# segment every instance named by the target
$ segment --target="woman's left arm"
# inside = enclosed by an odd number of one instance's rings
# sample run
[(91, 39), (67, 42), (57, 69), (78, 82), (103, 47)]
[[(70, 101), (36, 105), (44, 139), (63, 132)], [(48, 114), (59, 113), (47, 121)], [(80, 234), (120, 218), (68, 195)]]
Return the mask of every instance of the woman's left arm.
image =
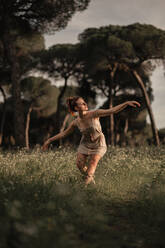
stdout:
[(136, 101), (129, 101), (125, 102), (109, 109), (104, 109), (106, 110), (102, 109), (96, 110), (92, 112), (92, 117), (95, 118), (104, 117), (108, 116), (112, 114), (115, 114), (121, 111), (127, 107), (127, 106), (138, 107), (136, 106), (140, 107), (140, 103)]
[(48, 149), (48, 145), (52, 142), (63, 138), (72, 133), (73, 132), (76, 125), (75, 126), (75, 121), (76, 120), (72, 121), (68, 128), (62, 132), (57, 134), (54, 136), (45, 141), (42, 147), (43, 152), (44, 151)]

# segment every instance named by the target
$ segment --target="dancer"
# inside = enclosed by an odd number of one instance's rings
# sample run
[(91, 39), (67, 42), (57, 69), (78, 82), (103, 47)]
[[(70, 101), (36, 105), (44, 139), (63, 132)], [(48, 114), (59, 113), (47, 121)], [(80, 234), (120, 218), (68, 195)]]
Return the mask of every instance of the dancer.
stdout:
[[(118, 105), (109, 109), (88, 110), (88, 106), (82, 97), (78, 96), (68, 97), (67, 101), (68, 109), (73, 116), (75, 112), (78, 112), (78, 117), (72, 121), (68, 128), (62, 132), (50, 138), (44, 142), (42, 149), (45, 150), (47, 149), (49, 144), (53, 141), (61, 139), (72, 133), (77, 126), (82, 134), (82, 137), (78, 148), (77, 155), (77, 163), (76, 161), (77, 166), (80, 171), (84, 176), (84, 180), (86, 185), (92, 182), (95, 183), (94, 178), (94, 174), (99, 161), (103, 156), (106, 152), (107, 148), (104, 135), (102, 132), (102, 130), (99, 119), (101, 117), (109, 116), (109, 115), (118, 113), (124, 109), (128, 106), (135, 107), (140, 107), (140, 104), (136, 101), (128, 101)], [(89, 161), (88, 165), (86, 164), (88, 159)]]

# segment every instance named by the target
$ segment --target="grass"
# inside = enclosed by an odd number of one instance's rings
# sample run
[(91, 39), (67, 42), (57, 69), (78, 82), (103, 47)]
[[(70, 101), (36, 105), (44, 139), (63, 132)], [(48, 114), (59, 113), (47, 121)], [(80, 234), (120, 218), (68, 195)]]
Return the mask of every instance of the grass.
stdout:
[(38, 150), (34, 150), (29, 152), (23, 150), (10, 152), (1, 152), (0, 159), (0, 248), (34, 248), (43, 247), (78, 248), (149, 248), (165, 248), (165, 242), (164, 236), (165, 216), (165, 147), (157, 148), (153, 147), (129, 148), (109, 148), (106, 154), (99, 163), (95, 176), (96, 185), (90, 185), (85, 188), (80, 174), (75, 165), (76, 157), (76, 151), (68, 148), (61, 148), (43, 153)]

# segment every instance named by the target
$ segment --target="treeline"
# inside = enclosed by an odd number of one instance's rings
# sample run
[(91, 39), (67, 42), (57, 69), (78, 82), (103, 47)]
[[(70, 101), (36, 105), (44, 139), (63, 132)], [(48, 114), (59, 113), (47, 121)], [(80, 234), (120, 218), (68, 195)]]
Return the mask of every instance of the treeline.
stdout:
[[(99, 108), (109, 108), (128, 100), (138, 100), (142, 106), (140, 110), (134, 111), (127, 109), (118, 114), (102, 119), (102, 125), (108, 144), (115, 145), (125, 145), (160, 144), (160, 140), (151, 106), (153, 99), (152, 85), (150, 79), (154, 66), (154, 61), (163, 61), (165, 53), (165, 31), (150, 25), (137, 23), (126, 26), (111, 25), (98, 28), (88, 28), (78, 36), (78, 44), (57, 44), (45, 50), (43, 33), (57, 31), (65, 27), (74, 12), (84, 10), (88, 5), (89, 1), (72, 1), (67, 5), (66, 1), (62, 1), (58, 4), (46, 0), (41, 2), (35, 1), (1, 1), (0, 14), (0, 25), (2, 34), (0, 38), (0, 90), (2, 94), (3, 101), (0, 106), (1, 117), (0, 136), (0, 145), (4, 147), (16, 146), (29, 148), (42, 143), (45, 139), (63, 130), (74, 117), (68, 115), (65, 102), (67, 96), (74, 95), (79, 95), (85, 98), (90, 108), (94, 108), (100, 103)], [(77, 144), (81, 135), (77, 133), (59, 143), (61, 144)], [(151, 125), (146, 124), (146, 117), (149, 113)], [(162, 142), (165, 136), (161, 136)], [(60, 88), (58, 82), (62, 83)]]

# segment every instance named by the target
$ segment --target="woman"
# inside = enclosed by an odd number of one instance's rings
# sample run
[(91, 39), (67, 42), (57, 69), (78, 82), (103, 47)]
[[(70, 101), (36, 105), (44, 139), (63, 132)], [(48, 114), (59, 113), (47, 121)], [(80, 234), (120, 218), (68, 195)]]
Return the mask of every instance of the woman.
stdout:
[[(64, 131), (50, 138), (45, 142), (43, 146), (43, 150), (46, 150), (51, 142), (65, 137), (74, 131), (75, 127), (78, 127), (81, 133), (82, 133), (82, 137), (78, 148), (77, 159), (77, 166), (80, 171), (84, 176), (85, 184), (88, 184), (94, 181), (93, 177), (98, 163), (101, 158), (106, 152), (107, 148), (104, 135), (102, 131), (99, 119), (101, 117), (109, 116), (109, 115), (117, 113), (124, 109), (128, 106), (136, 107), (136, 106), (140, 107), (139, 103), (135, 101), (128, 101), (114, 107), (110, 109), (101, 109), (90, 111), (88, 111), (88, 107), (86, 103), (83, 98), (78, 96), (79, 97), (69, 97), (67, 100), (68, 108), (72, 115), (76, 112), (78, 112), (78, 117), (72, 121), (68, 128)], [(88, 157), (89, 161), (88, 167), (86, 164)]]

